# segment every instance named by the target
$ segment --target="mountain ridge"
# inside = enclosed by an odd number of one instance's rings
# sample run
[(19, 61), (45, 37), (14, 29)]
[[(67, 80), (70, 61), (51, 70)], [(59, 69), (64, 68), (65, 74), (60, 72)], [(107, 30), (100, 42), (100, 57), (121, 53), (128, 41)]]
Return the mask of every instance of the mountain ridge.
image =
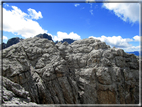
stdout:
[(127, 52), (125, 53), (133, 54), (137, 56), (139, 56), (140, 52), (139, 54), (139, 51), (134, 51), (132, 52)]
[[(16, 44), (21, 41), (25, 39), (23, 39), (18, 37), (12, 37), (14, 38), (10, 38), (7, 42), (8, 43), (4, 43), (0, 44), (0, 49), (4, 49), (15, 44)], [(49, 40), (53, 41), (52, 36), (48, 34), (44, 33), (45, 34), (39, 34), (34, 37), (45, 38)], [(76, 40), (70, 39), (64, 39), (60, 41), (56, 41), (55, 44), (59, 42), (63, 43), (64, 42), (68, 42), (70, 44), (74, 42)]]
[[(125, 53), (122, 49), (112, 48), (104, 42), (96, 39), (90, 38), (76, 41), (69, 45), (67, 42), (55, 44), (53, 41), (43, 38), (34, 37), (23, 40), (16, 44), (3, 50), (2, 56), (3, 56), (2, 76), (9, 80), (4, 81), (6, 85), (2, 88), (6, 89), (4, 94), (6, 99), (3, 99), (3, 103), (6, 104), (9, 102), (16, 104), (22, 104), (21, 100), (11, 100), (18, 98), (18, 99), (22, 98), (26, 103), (33, 102), (37, 104), (139, 104), (139, 63), (135, 55), (131, 54)], [(16, 84), (11, 86), (10, 84)], [(24, 91), (18, 91), (22, 89)], [(12, 88), (7, 88), (9, 86)], [(25, 95), (22, 93), (26, 93)]]
[[(16, 44), (21, 41), (25, 39), (23, 39), (18, 37), (14, 37), (14, 38), (9, 39), (7, 43), (3, 43), (0, 45), (0, 49), (4, 49), (8, 47), (14, 45), (12, 44)], [(45, 34), (39, 34), (34, 37), (45, 38), (49, 40), (53, 41), (52, 36), (48, 34), (44, 33)], [(67, 42), (69, 44), (73, 43), (73, 42), (77, 40), (69, 39), (62, 39), (64, 40), (53, 42), (56, 44), (60, 42), (63, 43), (63, 42)], [(127, 52), (125, 53), (133, 54), (137, 56), (139, 56), (139, 51), (133, 51), (131, 52)]]

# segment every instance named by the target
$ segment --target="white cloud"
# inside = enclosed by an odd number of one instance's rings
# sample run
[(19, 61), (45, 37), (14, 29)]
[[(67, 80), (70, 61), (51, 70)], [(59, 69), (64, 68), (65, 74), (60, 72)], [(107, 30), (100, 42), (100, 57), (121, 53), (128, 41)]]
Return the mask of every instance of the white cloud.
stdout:
[(68, 34), (65, 32), (58, 31), (57, 34), (57, 36), (53, 36), (53, 40), (56, 41), (60, 41), (64, 39), (69, 39), (69, 38), (74, 40), (78, 40), (81, 39), (79, 35), (73, 32), (72, 32)]
[(130, 52), (139, 51), (140, 50), (140, 46), (129, 46), (131, 47), (124, 48), (125, 52)]
[(117, 36), (107, 37), (103, 35), (104, 36), (99, 37), (95, 37), (91, 36), (88, 38), (92, 37), (96, 39), (98, 39), (102, 41), (102, 42), (106, 42), (106, 44), (112, 46), (113, 48), (113, 46), (117, 48), (126, 48), (132, 46), (132, 45), (128, 43), (134, 40), (130, 39), (131, 38), (122, 38), (121, 36)]
[(38, 12), (37, 12), (33, 9), (29, 8), (28, 10), (29, 14), (30, 15), (32, 19), (36, 19), (43, 18), (43, 17), (40, 11)]
[(137, 35), (132, 38), (136, 41), (140, 41), (140, 36)]
[(93, 15), (93, 10), (90, 10), (91, 15)]
[(128, 42), (137, 41), (139, 40), (139, 36), (137, 35), (132, 38), (134, 39), (126, 38), (122, 38), (121, 36), (117, 36), (107, 37), (103, 35), (104, 36), (98, 37), (96, 37), (90, 36), (89, 38), (93, 37), (92, 38), (101, 40), (101, 41), (106, 43), (106, 44), (111, 46), (112, 47), (120, 48), (124, 50), (125, 52), (129, 52), (138, 51), (140, 50), (140, 46), (133, 46), (132, 44), (128, 44), (130, 43)]
[[(4, 39), (2, 41), (7, 41), (9, 39), (5, 36), (2, 37), (4, 38), (0, 38), (0, 39)], [(1, 44), (1, 40), (0, 43)], [(0, 35), (0, 37), (1, 37), (1, 36)]]
[(132, 23), (139, 21), (139, 8), (140, 4), (138, 3), (103, 3), (103, 6), (101, 7), (103, 7), (114, 12), (115, 14), (116, 15), (122, 19), (122, 20), (126, 22), (127, 21), (134, 22)]
[[(36, 35), (42, 33), (47, 33), (47, 30), (42, 29), (42, 28), (39, 24), (38, 22), (34, 21), (33, 20), (29, 18), (29, 14), (27, 14), (21, 11), (18, 7), (14, 6), (12, 6), (12, 10), (5, 10), (7, 9), (3, 8), (3, 30), (9, 32), (11, 32), (16, 35), (20, 35), (26, 38), (35, 36)], [(39, 14), (38, 19), (39, 17), (39, 16), (42, 17)], [(34, 18), (36, 17), (37, 19), (36, 15)], [(33, 9), (32, 11), (34, 11)]]
[(3, 36), (3, 40), (7, 40), (9, 39), (5, 36)]
[(75, 7), (79, 6), (81, 4), (74, 4)]
[(96, 0), (86, 0), (87, 4), (89, 2), (94, 2)]

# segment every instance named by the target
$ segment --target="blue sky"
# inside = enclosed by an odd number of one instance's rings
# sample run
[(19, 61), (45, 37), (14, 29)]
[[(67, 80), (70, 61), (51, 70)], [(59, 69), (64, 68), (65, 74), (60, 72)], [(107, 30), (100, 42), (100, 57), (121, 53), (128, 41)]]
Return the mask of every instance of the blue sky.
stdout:
[(73, 3), (4, 3), (3, 6), (3, 42), (7, 43), (7, 40), (13, 37), (27, 38), (32, 37), (33, 37), (38, 34), (43, 33), (47, 33), (51, 35), (54, 41), (59, 41), (65, 38), (70, 38), (76, 40), (84, 39), (87, 38), (92, 37), (100, 40), (113, 47), (114, 46), (118, 48), (121, 48), (128, 52), (133, 51), (139, 51), (140, 47), (139, 40), (140, 42), (139, 29), (139, 4), (137, 3), (81, 3), (75, 3), (71, 2)]

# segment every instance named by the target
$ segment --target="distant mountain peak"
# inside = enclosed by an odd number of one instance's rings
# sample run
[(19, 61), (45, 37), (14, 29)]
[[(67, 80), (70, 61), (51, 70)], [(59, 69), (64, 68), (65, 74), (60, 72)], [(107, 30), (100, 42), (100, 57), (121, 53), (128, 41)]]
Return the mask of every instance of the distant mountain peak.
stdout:
[[(2, 43), (0, 47), (0, 49), (4, 49), (18, 43), (19, 42), (23, 40), (23, 39), (18, 37), (14, 37), (10, 39), (6, 42), (8, 43)], [(52, 36), (48, 34), (44, 33), (43, 34), (39, 34), (34, 37), (45, 38), (49, 40), (52, 40), (53, 42), (52, 37)]]
[(137, 56), (139, 56), (139, 51), (134, 51), (132, 52), (127, 52), (125, 53), (133, 54)]
[(36, 36), (35, 37), (45, 38), (49, 40), (52, 40), (53, 42), (51, 35), (45, 33), (43, 34), (39, 34)]
[(62, 41), (56, 41), (55, 44), (59, 42), (63, 43), (66, 42), (69, 44), (73, 43), (75, 40), (69, 38), (65, 38), (67, 39), (63, 39)]

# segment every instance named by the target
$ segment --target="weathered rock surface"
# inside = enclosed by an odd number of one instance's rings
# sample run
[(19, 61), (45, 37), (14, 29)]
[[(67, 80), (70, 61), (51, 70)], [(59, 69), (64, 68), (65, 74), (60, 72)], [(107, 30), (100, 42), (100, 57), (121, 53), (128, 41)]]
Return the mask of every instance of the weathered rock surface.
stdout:
[(4, 104), (5, 105), (13, 104), (14, 105), (23, 105), (27, 104), (25, 105), (29, 104), (32, 105), (36, 105), (36, 103), (30, 102), (29, 92), (28, 91), (24, 91), (26, 90), (21, 86), (19, 84), (15, 83), (4, 77), (1, 78), (1, 75), (0, 78), (2, 81), (2, 90), (0, 90), (1, 94), (3, 95), (2, 97), (2, 101)]
[[(12, 86), (16, 88), (10, 88), (12, 92), (7, 91), (6, 98), (8, 99), (13, 98), (16, 94), (20, 97), (27, 98), (24, 96), (28, 96), (28, 94), (22, 94), (25, 93), (29, 93), (29, 96), (32, 102), (39, 104), (134, 104), (139, 103), (139, 63), (135, 55), (131, 55), (126, 53), (121, 49), (111, 48), (103, 42), (99, 40), (94, 39), (90, 38), (76, 41), (71, 44), (66, 43), (68, 42), (54, 44), (54, 42), (43, 38), (29, 38), (22, 41), (17, 44), (3, 50), (3, 70), (2, 74), (4, 78), (8, 78), (9, 80), (6, 79), (5, 86), (4, 84), (5, 89), (9, 90), (9, 85), (9, 81), (12, 81)], [(16, 89), (18, 86), (18, 89), (25, 91), (20, 91)]]

